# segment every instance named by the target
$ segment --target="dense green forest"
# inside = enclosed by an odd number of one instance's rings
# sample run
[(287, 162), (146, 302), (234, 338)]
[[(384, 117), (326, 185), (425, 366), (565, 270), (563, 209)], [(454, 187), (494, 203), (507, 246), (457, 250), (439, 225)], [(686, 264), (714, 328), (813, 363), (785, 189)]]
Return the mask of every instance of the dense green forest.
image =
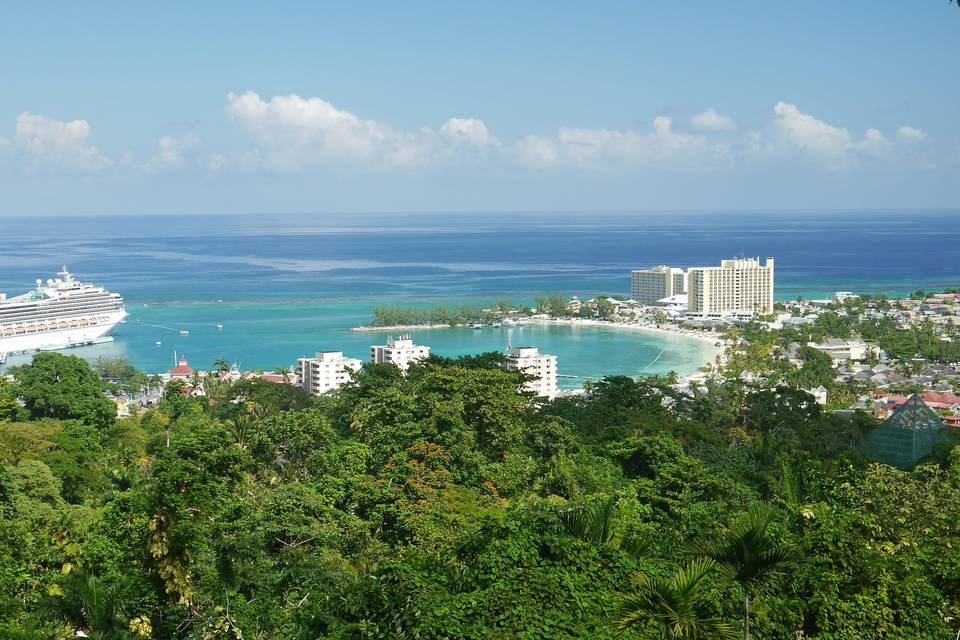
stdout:
[(79, 358), (47, 352), (16, 371), (16, 384), (0, 379), (0, 638), (72, 638), (79, 629), (92, 638), (304, 639), (417, 638), (723, 638), (749, 635), (754, 638), (953, 639), (960, 625), (960, 449), (942, 451), (908, 473), (859, 458), (854, 447), (875, 425), (870, 416), (844, 418), (825, 412), (804, 392), (719, 382), (692, 397), (674, 392), (667, 379), (608, 378), (592, 385), (585, 395), (538, 405), (518, 391), (519, 375), (497, 368), (497, 356), (425, 361), (402, 376), (394, 365), (367, 365), (353, 384), (316, 400), (293, 386), (254, 381), (209, 386), (207, 398), (192, 398), (172, 383), (159, 406), (133, 418), (116, 420), (101, 376)]

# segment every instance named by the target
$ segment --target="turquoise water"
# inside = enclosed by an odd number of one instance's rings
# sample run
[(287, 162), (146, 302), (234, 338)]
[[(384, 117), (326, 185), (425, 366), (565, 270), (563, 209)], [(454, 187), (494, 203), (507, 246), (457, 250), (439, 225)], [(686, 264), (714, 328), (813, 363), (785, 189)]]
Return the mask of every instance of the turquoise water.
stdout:
[[(335, 349), (366, 359), (369, 345), (386, 339), (383, 335), (349, 333), (348, 328), (369, 322), (374, 304), (487, 303), (499, 297), (528, 304), (537, 293), (554, 292), (568, 295), (629, 294), (630, 269), (660, 264), (683, 267), (714, 264), (735, 255), (776, 257), (776, 297), (822, 297), (838, 290), (900, 293), (960, 286), (960, 264), (952, 247), (960, 246), (958, 212), (865, 211), (861, 212), (728, 212), (464, 214), (409, 214), (91, 217), (0, 218), (0, 291), (16, 294), (30, 288), (36, 277), (50, 277), (64, 262), (83, 280), (101, 283), (125, 296), (130, 318), (115, 331), (115, 343), (75, 351), (85, 357), (124, 354), (145, 370), (162, 371), (171, 366), (174, 349), (200, 368), (222, 357), (248, 368), (273, 368), (320, 349)], [(512, 337), (494, 329), (415, 332), (415, 337), (443, 356), (505, 348), (508, 341), (530, 343), (558, 356), (560, 373), (581, 377), (562, 379), (566, 385), (612, 373), (632, 375), (695, 370), (712, 348), (703, 342), (606, 328), (526, 327)]]
[[(113, 343), (76, 348), (70, 352), (90, 359), (126, 355), (140, 367), (156, 373), (172, 366), (174, 352), (187, 357), (194, 368), (207, 368), (220, 356), (245, 368), (272, 368), (292, 365), (298, 357), (322, 350), (337, 350), (364, 360), (369, 358), (369, 345), (385, 343), (388, 332), (353, 332), (348, 329), (370, 319), (370, 303), (275, 303), (271, 302), (201, 303), (172, 302), (128, 305), (129, 319), (115, 330)], [(606, 327), (529, 324), (514, 327), (450, 328), (410, 331), (417, 343), (429, 345), (435, 354), (450, 356), (506, 349), (507, 344), (538, 346), (542, 352), (558, 355), (558, 370), (562, 376), (558, 381), (561, 387), (578, 387), (588, 378), (596, 380), (608, 374), (647, 375), (671, 372), (690, 373), (714, 356), (715, 348), (703, 341), (620, 328)], [(28, 360), (26, 356), (11, 356), (8, 366)]]

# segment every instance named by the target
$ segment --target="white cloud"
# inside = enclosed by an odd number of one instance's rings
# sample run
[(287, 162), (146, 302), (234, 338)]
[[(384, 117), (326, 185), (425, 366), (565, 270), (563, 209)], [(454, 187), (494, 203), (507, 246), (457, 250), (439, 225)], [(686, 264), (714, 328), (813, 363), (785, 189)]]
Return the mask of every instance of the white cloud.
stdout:
[(488, 129), (482, 120), (475, 118), (451, 118), (441, 126), (439, 133), (445, 138), (454, 144), (466, 144), (478, 147), (493, 146), (499, 146), (500, 142)]
[(898, 128), (897, 132), (899, 137), (906, 141), (925, 141), (927, 138), (927, 134), (922, 130), (906, 125)]
[(848, 169), (870, 163), (892, 164), (901, 163), (916, 165), (930, 163), (914, 151), (908, 152), (898, 141), (916, 142), (925, 140), (926, 135), (920, 130), (905, 126), (898, 129), (897, 140), (888, 139), (879, 129), (869, 128), (862, 139), (856, 140), (846, 128), (837, 127), (800, 111), (795, 105), (781, 101), (776, 104), (773, 110), (775, 115), (775, 127), (780, 136), (780, 141), (786, 145), (783, 153), (797, 152), (835, 169)]
[(718, 113), (714, 108), (710, 107), (702, 112), (695, 115), (691, 118), (691, 126), (702, 131), (731, 131), (735, 129), (736, 125), (733, 118)]
[(535, 168), (545, 168), (569, 166), (584, 168), (625, 168), (641, 166), (666, 168), (702, 166), (706, 160), (720, 158), (726, 155), (724, 145), (714, 143), (702, 135), (674, 131), (671, 117), (659, 116), (653, 120), (651, 132), (646, 132), (561, 127), (554, 136), (526, 136), (516, 146), (516, 156), (521, 164)]
[(848, 152), (854, 144), (848, 131), (844, 128), (835, 127), (810, 115), (802, 113), (795, 105), (780, 101), (773, 108), (775, 116), (775, 125), (786, 141), (793, 144), (800, 149), (831, 159), (837, 158)]
[(245, 154), (241, 164), (248, 167), (256, 166), (278, 170), (301, 170), (310, 168), (335, 166), (417, 168), (441, 161), (464, 160), (464, 149), (480, 150), (501, 145), (482, 120), (474, 118), (450, 118), (436, 131), (426, 127), (409, 131), (395, 129), (384, 123), (363, 119), (318, 97), (304, 98), (296, 95), (278, 96), (265, 100), (251, 90), (241, 95), (228, 93), (227, 114), (253, 137), (256, 148)]
[(41, 115), (24, 112), (17, 118), (15, 139), (17, 147), (27, 155), (34, 167), (44, 164), (48, 164), (72, 170), (87, 172), (94, 172), (110, 167), (113, 163), (99, 152), (98, 148), (88, 143), (92, 128), (86, 120), (61, 121)]
[(147, 170), (160, 170), (181, 167), (187, 159), (194, 156), (201, 143), (200, 139), (191, 133), (181, 137), (163, 136), (158, 142), (158, 152), (147, 163)]
[(382, 127), (373, 121), (363, 121), (350, 112), (338, 109), (328, 102), (317, 97), (305, 99), (295, 95), (271, 97), (267, 102), (251, 90), (241, 95), (228, 94), (227, 114), (252, 135), (257, 144), (265, 151), (270, 162), (282, 168), (298, 168), (302, 165), (312, 165), (324, 160), (346, 161), (373, 158), (387, 135)]

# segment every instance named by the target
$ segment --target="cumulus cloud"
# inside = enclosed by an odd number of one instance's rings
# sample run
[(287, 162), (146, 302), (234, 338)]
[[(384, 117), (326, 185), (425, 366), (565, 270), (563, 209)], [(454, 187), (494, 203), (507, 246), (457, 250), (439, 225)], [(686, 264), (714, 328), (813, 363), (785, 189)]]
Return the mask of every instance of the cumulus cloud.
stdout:
[(733, 118), (720, 114), (714, 108), (710, 107), (702, 112), (695, 115), (691, 118), (691, 125), (695, 128), (702, 131), (731, 131), (735, 129), (736, 125)]
[(304, 98), (296, 95), (275, 96), (265, 100), (254, 92), (248, 91), (240, 95), (230, 92), (226, 110), (230, 118), (252, 137), (256, 148), (245, 154), (242, 164), (246, 166), (259, 166), (279, 170), (299, 170), (316, 167), (351, 165), (369, 167), (417, 168), (427, 166), (439, 160), (454, 158), (462, 160), (464, 147), (478, 150), (500, 146), (500, 142), (489, 130), (482, 120), (475, 118), (450, 118), (436, 131), (427, 127), (414, 130), (400, 130), (373, 120), (366, 120), (319, 97)]
[(499, 146), (500, 142), (488, 129), (482, 120), (475, 118), (451, 118), (441, 126), (439, 133), (453, 144), (465, 144), (478, 147)]
[(163, 136), (158, 142), (158, 151), (148, 162), (146, 168), (153, 170), (173, 169), (183, 166), (188, 159), (195, 156), (201, 143), (200, 139), (191, 133), (181, 137)]
[(781, 101), (774, 106), (775, 128), (781, 140), (787, 147), (786, 151), (795, 151), (834, 169), (844, 169), (862, 166), (867, 161), (888, 164), (900, 161), (914, 163), (919, 159), (915, 152), (908, 152), (896, 142), (909, 141), (914, 142), (923, 141), (927, 136), (921, 131), (908, 126), (900, 127), (897, 132), (897, 141), (888, 138), (877, 128), (868, 128), (862, 139), (857, 139), (845, 128), (834, 126), (811, 115), (803, 113), (795, 105)]
[(724, 145), (714, 143), (702, 135), (675, 131), (671, 117), (659, 116), (652, 121), (652, 131), (615, 130), (561, 127), (554, 136), (527, 136), (516, 144), (516, 156), (522, 165), (541, 169), (568, 166), (584, 168), (653, 166), (667, 168), (678, 166), (700, 166), (708, 159), (717, 159), (725, 155)]
[(83, 172), (95, 172), (110, 167), (113, 163), (88, 141), (91, 134), (91, 127), (86, 120), (61, 121), (41, 115), (24, 112), (17, 119), (15, 133), (16, 146), (28, 156), (33, 167), (48, 165)]
[(251, 90), (241, 95), (228, 93), (227, 114), (244, 128), (265, 151), (273, 163), (286, 168), (296, 168), (302, 164), (315, 164), (321, 160), (359, 160), (372, 158), (387, 137), (387, 132), (376, 122), (362, 120), (350, 112), (338, 109), (323, 99), (314, 97), (305, 99), (295, 95), (273, 97), (266, 101)]
[(898, 128), (897, 133), (900, 138), (906, 141), (914, 141), (921, 142), (927, 140), (927, 134), (922, 130), (906, 125)]

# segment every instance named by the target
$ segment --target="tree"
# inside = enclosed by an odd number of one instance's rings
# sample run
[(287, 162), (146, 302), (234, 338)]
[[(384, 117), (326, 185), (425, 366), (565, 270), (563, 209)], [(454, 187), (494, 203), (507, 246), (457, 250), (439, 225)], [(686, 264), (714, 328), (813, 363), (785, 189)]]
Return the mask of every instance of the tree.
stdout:
[(796, 562), (796, 556), (790, 548), (778, 541), (771, 529), (776, 513), (774, 508), (764, 503), (756, 503), (729, 532), (725, 540), (694, 545), (694, 551), (716, 563), (720, 571), (726, 578), (740, 587), (744, 592), (743, 608), (744, 640), (750, 640), (750, 597), (765, 592), (773, 578), (781, 574)]
[(66, 356), (52, 351), (35, 355), (31, 363), (14, 369), (20, 396), (33, 419), (51, 418), (58, 419), (78, 419), (92, 426), (107, 428), (114, 424), (116, 416), (116, 407), (104, 394), (104, 383), (94, 370), (83, 360), (75, 356)]
[(0, 377), (0, 422), (17, 420), (20, 411), (20, 407), (17, 401), (17, 391), (16, 386), (4, 377)]
[(215, 360), (212, 365), (214, 370), (220, 372), (226, 372), (230, 370), (231, 366), (229, 362), (224, 358), (222, 357)]
[(652, 624), (657, 628), (661, 639), (690, 639), (733, 638), (737, 636), (731, 626), (718, 618), (703, 614), (700, 608), (701, 592), (703, 584), (717, 568), (714, 562), (704, 557), (693, 560), (669, 577), (654, 577), (640, 573), (634, 578), (638, 591), (625, 597), (621, 603), (618, 627), (622, 630)]

